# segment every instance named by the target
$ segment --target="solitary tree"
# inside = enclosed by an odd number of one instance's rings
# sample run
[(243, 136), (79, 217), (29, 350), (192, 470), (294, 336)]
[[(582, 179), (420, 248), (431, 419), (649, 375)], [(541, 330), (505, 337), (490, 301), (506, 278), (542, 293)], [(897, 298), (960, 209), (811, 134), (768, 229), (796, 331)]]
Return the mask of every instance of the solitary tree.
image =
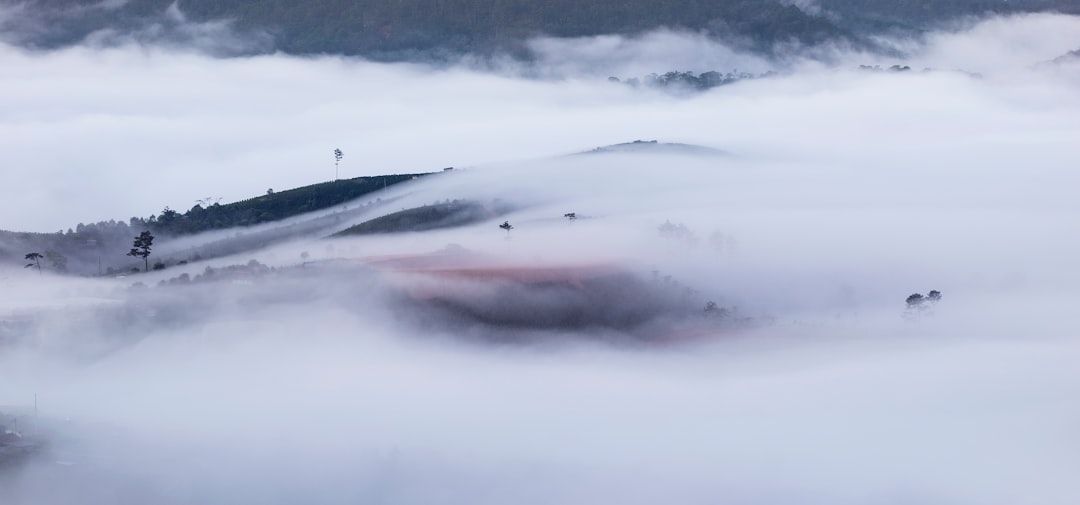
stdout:
[(906, 302), (908, 308), (918, 308), (922, 306), (926, 299), (922, 294), (916, 293), (907, 297)]
[(504, 221), (504, 223), (500, 225), (499, 224), (499, 228), (506, 230), (508, 234), (514, 227), (507, 221)]
[(926, 314), (932, 314), (935, 306), (942, 298), (941, 292), (937, 290), (932, 290), (925, 296), (919, 293), (915, 293), (907, 297), (906, 302), (907, 306), (904, 317), (911, 319)]
[(339, 149), (336, 148), (333, 153), (335, 160), (335, 182), (338, 178), (338, 169), (339, 163), (343, 157), (343, 152)]
[(40, 261), (43, 257), (43, 255), (37, 252), (30, 252), (25, 255), (25, 259), (33, 262), (26, 265), (25, 264), (25, 268), (29, 268), (36, 267), (39, 272), (39, 276), (41, 274), (41, 270)]
[(151, 253), (151, 248), (154, 237), (149, 231), (142, 231), (139, 236), (135, 237), (132, 248), (127, 255), (134, 257), (140, 257), (144, 259), (144, 271), (148, 272), (149, 269), (148, 258)]
[(942, 296), (941, 292), (937, 290), (930, 290), (927, 296), (917, 293), (913, 294), (906, 298), (906, 302), (909, 308), (923, 308), (928, 304), (932, 306), (941, 300)]

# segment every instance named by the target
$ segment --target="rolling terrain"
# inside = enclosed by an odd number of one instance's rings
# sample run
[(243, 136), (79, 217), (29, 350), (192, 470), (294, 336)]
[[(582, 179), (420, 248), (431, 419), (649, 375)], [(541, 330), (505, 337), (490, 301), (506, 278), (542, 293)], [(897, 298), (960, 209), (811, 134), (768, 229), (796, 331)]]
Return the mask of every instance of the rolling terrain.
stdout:
[(294, 505), (803, 504), (1080, 504), (1076, 391), (1080, 389), (1080, 286), (1076, 160), (1080, 158), (1080, 16), (1033, 12), (1070, 6), (1063, 2), (767, 0), (643, 5), (632, 2), (416, 2), (268, 2), (0, 1), (0, 172), (0, 227), (22, 231), (0, 232), (0, 505)]
[(839, 0), (803, 1), (753, 0), (676, 0), (658, 3), (635, 0), (557, 0), (541, 2), (522, 0), (406, 0), (401, 2), (325, 0), (312, 1), (160, 0), (105, 2), (78, 0), (3, 0), (0, 21), (4, 38), (30, 47), (53, 48), (84, 42), (159, 41), (199, 45), (218, 53), (259, 53), (281, 51), (292, 54), (346, 54), (386, 60), (417, 59), (443, 59), (467, 53), (489, 54), (503, 52), (529, 58), (528, 40), (537, 37), (584, 37), (613, 34), (634, 35), (661, 28), (700, 32), (728, 43), (765, 54), (792, 44), (811, 45), (833, 42), (873, 48), (875, 35), (900, 32), (918, 34), (958, 20), (1001, 14), (1036, 12), (1080, 13), (1077, 3), (1066, 0), (1035, 0), (1004, 2), (989, 0), (913, 0), (897, 1)]

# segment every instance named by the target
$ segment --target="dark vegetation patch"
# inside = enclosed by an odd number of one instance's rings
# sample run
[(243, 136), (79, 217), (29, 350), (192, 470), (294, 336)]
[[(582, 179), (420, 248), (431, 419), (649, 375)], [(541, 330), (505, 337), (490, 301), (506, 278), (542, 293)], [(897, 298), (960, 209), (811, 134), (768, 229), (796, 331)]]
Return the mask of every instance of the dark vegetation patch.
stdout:
[(403, 210), (386, 215), (358, 224), (340, 232), (334, 236), (348, 236), (425, 231), (471, 225), (503, 215), (512, 209), (509, 205), (499, 202), (484, 204), (475, 201), (456, 200)]
[(176, 3), (188, 22), (228, 21), (230, 30), (238, 35), (232, 44), (219, 44), (215, 49), (228, 53), (283, 51), (292, 54), (346, 54), (386, 60), (449, 59), (464, 53), (508, 53), (529, 57), (524, 41), (535, 36), (577, 37), (607, 34), (633, 35), (665, 27), (700, 32), (745, 48), (768, 53), (778, 48), (834, 41), (874, 47), (873, 35), (900, 31), (916, 34), (961, 18), (1025, 12), (1080, 13), (1080, 4), (1072, 0), (1031, 0), (1008, 2), (995, 0), (819, 0), (803, 10), (784, 0), (672, 0), (661, 2), (641, 0), (508, 0), (493, 2), (489, 0), (259, 0), (139, 0), (108, 8), (98, 0), (0, 0), (0, 4), (10, 8), (22, 5), (17, 22), (4, 27), (8, 38), (27, 46), (49, 48), (77, 44), (92, 34), (113, 33), (145, 42), (188, 43), (213, 43), (194, 39), (177, 16), (166, 13)]
[[(209, 197), (182, 214), (167, 207), (158, 215), (85, 224), (52, 233), (19, 232), (0, 230), (0, 262), (22, 266), (24, 256), (31, 251), (43, 254), (41, 265), (46, 272), (90, 275), (116, 275), (130, 272), (133, 267), (142, 267), (142, 262), (124, 259), (132, 245), (132, 238), (148, 230), (158, 239), (156, 246), (166, 246), (170, 239), (209, 231), (252, 226), (280, 221), (311, 212), (326, 210), (372, 193), (430, 174), (394, 174), (332, 181), (276, 192), (270, 189), (263, 195), (223, 205)], [(370, 206), (356, 206), (326, 215), (284, 225), (271, 230), (237, 231), (230, 237), (225, 237), (197, 249), (164, 257), (155, 252), (150, 261), (161, 260), (163, 266), (232, 254), (270, 245), (323, 230), (368, 211)]]

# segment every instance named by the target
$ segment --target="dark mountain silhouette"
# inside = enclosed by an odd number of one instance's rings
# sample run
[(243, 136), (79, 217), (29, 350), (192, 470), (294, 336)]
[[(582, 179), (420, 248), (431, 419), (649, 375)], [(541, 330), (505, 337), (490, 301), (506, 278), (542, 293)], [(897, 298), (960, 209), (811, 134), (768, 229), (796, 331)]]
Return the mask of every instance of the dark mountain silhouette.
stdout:
[[(671, 0), (660, 2), (641, 0), (407, 0), (388, 2), (381, 0), (146, 0), (104, 3), (99, 0), (0, 0), (0, 8), (14, 13), (3, 28), (5, 38), (30, 47), (58, 47), (86, 40), (146, 40), (199, 45), (214, 51), (229, 53), (281, 51), (294, 54), (347, 54), (383, 59), (435, 58), (464, 53), (508, 52), (526, 56), (523, 40), (540, 35), (571, 37), (605, 34), (634, 34), (660, 28), (684, 29), (702, 32), (763, 53), (791, 43), (812, 44), (832, 40), (871, 45), (869, 34), (900, 30), (919, 32), (958, 18), (996, 14), (1050, 11), (1080, 14), (1080, 4), (1072, 0), (828, 0)], [(200, 22), (205, 30), (190, 29)]]

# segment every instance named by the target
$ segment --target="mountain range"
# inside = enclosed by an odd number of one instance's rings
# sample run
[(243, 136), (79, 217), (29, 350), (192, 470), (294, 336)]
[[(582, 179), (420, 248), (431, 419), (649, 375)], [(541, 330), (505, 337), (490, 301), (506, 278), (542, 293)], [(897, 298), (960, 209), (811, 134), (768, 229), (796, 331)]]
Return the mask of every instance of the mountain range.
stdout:
[(576, 37), (609, 34), (631, 35), (662, 28), (697, 31), (742, 48), (764, 53), (796, 43), (813, 44), (835, 41), (872, 47), (874, 34), (903, 32), (914, 34), (965, 18), (999, 14), (1049, 11), (1080, 14), (1080, 4), (1071, 0), (681, 0), (654, 2), (639, 0), (406, 0), (391, 2), (376, 0), (93, 0), (0, 0), (0, 37), (9, 42), (35, 48), (56, 48), (88, 41), (104, 43), (134, 40), (198, 45), (223, 53), (254, 53), (279, 51), (292, 54), (345, 54), (387, 60), (439, 58), (466, 53), (508, 53), (528, 57), (527, 39), (539, 36)]

